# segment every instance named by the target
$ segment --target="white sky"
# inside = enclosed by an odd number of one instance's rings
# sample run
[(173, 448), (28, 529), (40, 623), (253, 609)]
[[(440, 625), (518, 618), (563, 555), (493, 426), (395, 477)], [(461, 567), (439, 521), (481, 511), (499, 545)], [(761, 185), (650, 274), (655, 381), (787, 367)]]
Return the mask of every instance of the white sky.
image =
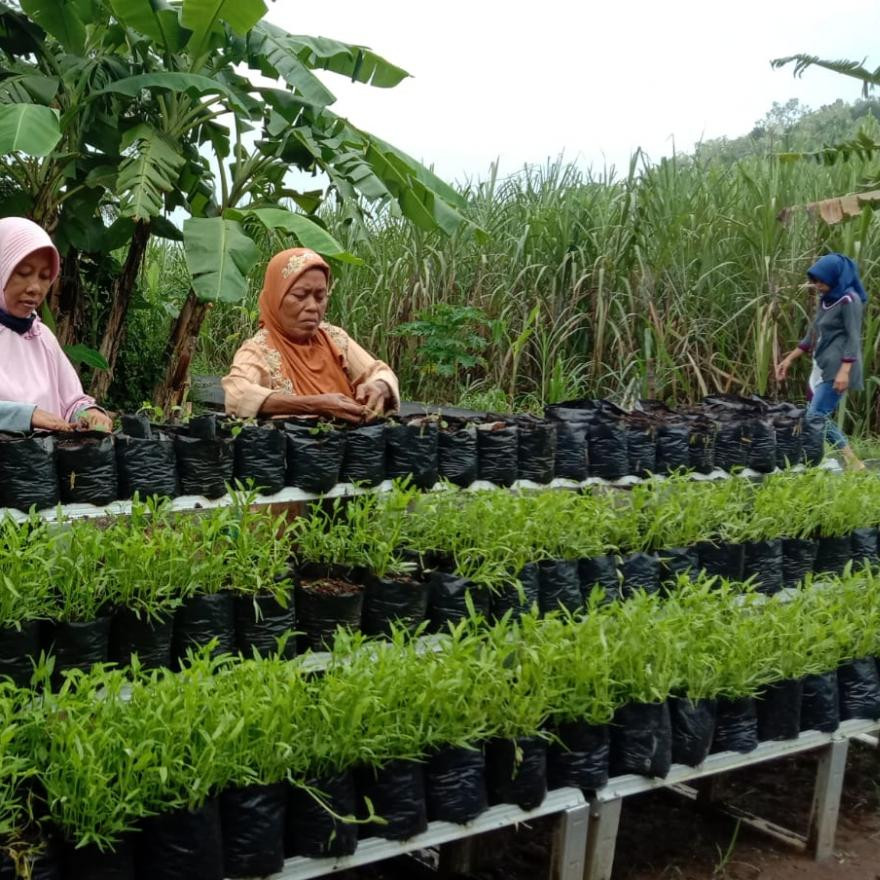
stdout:
[(769, 59), (802, 52), (830, 59), (868, 60), (870, 69), (879, 65), (880, 4), (875, 0), (666, 0), (612, 0), (608, 2), (461, 0), (341, 0), (307, 3), (279, 0), (269, 6), (268, 20), (294, 33), (325, 36), (368, 46), (414, 76), (393, 89), (378, 89), (349, 82), (332, 74), (320, 74), (339, 100), (333, 110), (423, 161), (449, 181), (486, 176), (490, 162), (500, 157), (502, 173), (559, 156), (599, 168), (607, 162), (624, 170), (631, 151), (641, 145), (654, 160), (676, 148), (688, 151), (698, 139), (746, 134), (774, 102), (796, 97), (813, 109), (839, 98), (852, 101), (861, 94), (858, 81), (815, 68), (794, 80), (791, 67), (772, 71)]

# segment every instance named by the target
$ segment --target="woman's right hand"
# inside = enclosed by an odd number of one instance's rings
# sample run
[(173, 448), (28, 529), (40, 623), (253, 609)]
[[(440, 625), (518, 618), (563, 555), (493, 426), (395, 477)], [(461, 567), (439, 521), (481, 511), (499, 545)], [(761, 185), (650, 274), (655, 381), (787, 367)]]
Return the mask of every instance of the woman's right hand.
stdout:
[(33, 412), (31, 423), (32, 429), (36, 429), (63, 432), (69, 432), (73, 430), (73, 426), (64, 420), (47, 411), (37, 408)]
[(775, 377), (777, 382), (783, 382), (787, 377), (789, 368), (791, 364), (790, 358), (786, 357), (780, 363), (776, 365), (775, 372)]
[(312, 398), (314, 408), (317, 414), (330, 418), (334, 418), (358, 424), (364, 421), (367, 415), (367, 408), (346, 395), (339, 393), (320, 394)]

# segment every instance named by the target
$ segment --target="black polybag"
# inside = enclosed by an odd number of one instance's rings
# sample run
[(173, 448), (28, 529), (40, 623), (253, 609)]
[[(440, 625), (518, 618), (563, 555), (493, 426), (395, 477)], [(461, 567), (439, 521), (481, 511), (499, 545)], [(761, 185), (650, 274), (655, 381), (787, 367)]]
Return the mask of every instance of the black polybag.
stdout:
[(386, 423), (379, 422), (345, 430), (345, 450), (339, 476), (341, 482), (362, 484), (370, 487), (376, 486), (384, 480), (386, 475)]
[(234, 439), (215, 430), (212, 437), (209, 429), (194, 435), (191, 422), (189, 433), (175, 433), (174, 442), (181, 493), (185, 495), (198, 495), (210, 498), (218, 498), (226, 493), (228, 484), (232, 482), (234, 465)]
[(668, 774), (671, 764), (672, 733), (670, 712), (668, 702), (658, 703), (630, 703), (616, 709), (611, 728), (611, 744), (610, 771), (612, 776), (634, 774), (651, 777), (663, 778)]
[(343, 817), (354, 817), (357, 807), (357, 798), (353, 774), (349, 770), (330, 776), (308, 779), (303, 786), (291, 786), (289, 792), (287, 823), (288, 852), (292, 855), (316, 858), (321, 857), (338, 857), (354, 854), (358, 841), (358, 826), (352, 822), (344, 822)]
[(143, 820), (141, 833), (135, 836), (136, 880), (223, 880), (223, 853), (219, 804), (217, 798), (210, 798), (199, 808), (191, 811), (183, 809), (154, 816)]
[(659, 550), (656, 554), (660, 562), (660, 578), (661, 584), (667, 583), (674, 585), (680, 575), (695, 575), (700, 569), (699, 555), (696, 546), (690, 547), (676, 547)]
[(725, 419), (721, 421), (715, 436), (714, 453), (714, 463), (717, 468), (730, 472), (738, 468), (743, 468), (747, 466), (748, 458), (748, 446), (744, 439), (743, 426), (742, 421)]
[(498, 621), (508, 610), (514, 620), (529, 612), (534, 605), (539, 602), (540, 578), (537, 563), (526, 563), (517, 576), (518, 583), (511, 582), (500, 586), (492, 593), (490, 602), (491, 619)]
[(803, 689), (803, 678), (781, 680), (765, 686), (758, 695), (756, 701), (758, 724), (758, 736), (761, 741), (776, 740), (787, 740), (797, 738), (801, 729), (801, 709)]
[(658, 591), (660, 586), (660, 562), (657, 556), (650, 553), (638, 552), (621, 559), (619, 567), (621, 580), (620, 593), (624, 599), (639, 590), (649, 593), (654, 593)]
[(557, 445), (555, 465), (555, 476), (580, 482), (584, 481), (589, 475), (589, 462), (588, 425), (585, 421), (559, 420), (557, 424)]
[(818, 550), (818, 541), (810, 538), (783, 538), (783, 586), (788, 587), (795, 586), (804, 580), (806, 576), (814, 571)]
[(876, 661), (871, 657), (853, 659), (842, 664), (837, 669), (841, 720), (862, 719), (880, 719), (880, 679)]
[(801, 709), (801, 731), (818, 730), (824, 732), (835, 732), (840, 725), (840, 705), (837, 670), (816, 675), (804, 676)]
[(383, 636), (390, 635), (394, 623), (412, 632), (419, 626), (426, 617), (430, 590), (430, 583), (426, 580), (414, 577), (385, 577), (381, 578), (371, 575), (366, 577), (361, 622), (361, 629), (365, 634), (373, 636)]
[(628, 438), (626, 428), (622, 422), (611, 419), (596, 419), (590, 423), (588, 428), (590, 471), (590, 476), (612, 481), (617, 480), (629, 474)]
[(822, 415), (811, 414), (805, 413), (802, 419), (802, 453), (803, 463), (809, 466), (818, 466), (824, 458), (824, 449), (826, 426), (826, 417)]
[[(359, 802), (368, 797), (376, 814), (385, 820), (386, 824), (370, 823), (359, 826), (359, 837), (375, 836), (392, 840), (406, 840), (427, 829), (427, 812), (425, 794), (424, 764), (418, 761), (403, 759), (393, 759), (380, 768), (362, 766), (356, 773), (356, 782)], [(366, 813), (361, 806), (361, 818), (366, 818)]]
[(41, 647), (41, 622), (37, 620), (25, 620), (19, 622), (17, 627), (13, 626), (0, 628), (0, 677), (8, 678), (18, 687), (27, 687), (34, 670), (34, 665), (39, 659)]
[(444, 821), (460, 824), (470, 822), (484, 812), (488, 804), (485, 774), (485, 759), (482, 748), (445, 747), (429, 756), (425, 770), (427, 814), (429, 821)]
[(176, 611), (172, 643), (172, 662), (178, 669), (186, 656), (187, 650), (199, 648), (216, 639), (217, 643), (213, 651), (214, 656), (235, 652), (234, 596), (230, 591), (222, 591), (212, 594), (200, 594), (188, 597), (181, 604)]
[(478, 458), (478, 471), (479, 479), (488, 481), (498, 486), (510, 486), (518, 477), (518, 430), (517, 425), (496, 421), (477, 426)]
[(281, 656), (286, 659), (292, 659), (296, 653), (296, 641), (292, 634), (296, 627), (295, 607), (293, 589), (286, 590), (286, 603), (282, 603), (273, 593), (265, 593), (246, 595), (236, 595), (234, 601), (234, 619), (236, 648), (244, 657), (252, 657), (255, 652), (262, 657), (273, 656), (278, 652), (280, 640), (287, 636)]
[(744, 545), (744, 559), (743, 578), (754, 578), (755, 587), (759, 592), (770, 595), (779, 591), (783, 585), (783, 550), (782, 539), (747, 541)]
[(109, 636), (111, 621), (110, 616), (102, 616), (94, 620), (81, 622), (57, 621), (48, 624), (48, 639), (51, 644), (50, 650), (55, 659), (52, 680), (57, 688), (63, 680), (62, 672), (74, 668), (89, 671), (94, 664), (107, 662), (109, 654)]
[(111, 625), (110, 638), (110, 659), (124, 667), (130, 665), (132, 655), (137, 654), (140, 665), (145, 669), (166, 668), (171, 666), (171, 650), (174, 622), (174, 615), (167, 611), (164, 616), (148, 616), (142, 611), (139, 617), (132, 609), (121, 607), (115, 611)]
[(725, 751), (748, 753), (758, 747), (757, 711), (754, 697), (722, 698), (718, 700), (715, 732), (711, 751), (715, 753)]
[(309, 425), (287, 422), (285, 428), (287, 455), (286, 483), (308, 492), (319, 494), (329, 491), (340, 481), (340, 472), (346, 447), (346, 434), (342, 431), (334, 429), (326, 431), (316, 429), (314, 425)]
[(679, 423), (666, 423), (660, 425), (657, 430), (656, 441), (656, 472), (660, 474), (668, 474), (681, 469), (688, 469), (691, 464), (690, 430), (687, 424)]
[(245, 486), (251, 483), (263, 494), (274, 494), (284, 489), (286, 476), (286, 435), (273, 423), (260, 425), (243, 425), (234, 440), (234, 462), (233, 475), (235, 480)]
[(830, 572), (836, 574), (842, 574), (844, 569), (852, 558), (852, 537), (850, 533), (840, 536), (820, 536), (818, 540), (818, 549), (814, 568), (815, 572)]
[(478, 478), (479, 470), (479, 463), (477, 429), (474, 425), (462, 423), (459, 427), (454, 427), (456, 423), (450, 422), (448, 426), (440, 430), (438, 440), (438, 466), (439, 476), (459, 486), (466, 487)]
[(54, 437), (42, 434), (33, 434), (25, 436), (0, 434), (0, 507), (15, 508), (26, 512), (32, 507), (39, 509), (55, 506), (59, 501), (59, 492), (56, 463)]
[(743, 439), (748, 445), (747, 467), (760, 473), (770, 473), (776, 468), (776, 432), (771, 422), (767, 419), (754, 418), (747, 421), (743, 428)]
[(654, 426), (649, 420), (632, 418), (628, 422), (626, 428), (626, 441), (629, 473), (639, 477), (645, 477), (649, 474), (658, 470), (657, 459), (657, 437)]
[(878, 533), (876, 527), (855, 528), (852, 533), (851, 551), (854, 564), (858, 566), (868, 565), (873, 566), (878, 565)]
[[(339, 581), (345, 588), (325, 593), (311, 586), (313, 576), (304, 573), (305, 580), (296, 583), (295, 600), (297, 628), (302, 634), (301, 638), (303, 646), (314, 651), (323, 651), (332, 648), (337, 628), (342, 627), (355, 631), (359, 631), (363, 605), (364, 593), (362, 586), (348, 581), (343, 573), (336, 574), (329, 572), (325, 575)], [(314, 580), (321, 580), (322, 576), (318, 575)]]
[(722, 542), (701, 541), (697, 545), (700, 567), (710, 576), (717, 576), (732, 580), (742, 580), (744, 565), (744, 545)]
[(120, 433), (116, 437), (116, 456), (120, 498), (129, 499), (136, 493), (141, 497), (158, 496), (174, 497), (177, 493), (178, 483), (174, 440), (162, 431), (147, 437), (138, 437)]
[(610, 746), (610, 734), (608, 726), (591, 724), (584, 721), (568, 721), (557, 724), (555, 731), (558, 741), (552, 741), (548, 748), (547, 765), (548, 784), (551, 789), (570, 786), (587, 791), (594, 791), (605, 785), (609, 776)]
[(539, 577), (539, 608), (543, 615), (564, 608), (572, 612), (580, 609), (583, 604), (577, 560), (545, 560), (538, 563)]
[(476, 613), (488, 618), (490, 608), (491, 596), (487, 588), (471, 583), (468, 579), (435, 570), (431, 575), (428, 614), (431, 632), (446, 631), (449, 624), (455, 624), (469, 616), (468, 597)]
[(689, 467), (699, 473), (708, 474), (712, 472), (716, 466), (715, 459), (716, 425), (710, 419), (700, 416), (693, 416), (688, 419), (690, 428), (689, 437)]
[(585, 596), (589, 596), (592, 588), (598, 585), (604, 589), (610, 596), (615, 597), (619, 595), (620, 587), (620, 577), (618, 571), (616, 557), (609, 555), (603, 555), (594, 557), (584, 557), (579, 560), (579, 573), (582, 590)]
[(59, 437), (56, 441), (57, 467), (61, 502), (66, 503), (89, 503), (101, 506), (109, 503), (117, 498), (118, 488), (115, 445), (113, 436), (104, 432), (80, 432), (75, 435)]
[(410, 476), (412, 485), (422, 489), (430, 489), (436, 484), (438, 477), (438, 426), (436, 421), (421, 418), (402, 424), (389, 424), (386, 429), (386, 476), (391, 479)]
[(224, 875), (229, 878), (237, 878), (263, 876), (281, 871), (284, 864), (284, 837), (287, 790), (285, 783), (265, 784), (225, 789), (220, 796), (220, 809)]
[(518, 439), (518, 478), (541, 484), (547, 484), (554, 478), (557, 443), (557, 427), (555, 422), (530, 416), (522, 416), (517, 419)]
[(486, 746), (486, 772), (490, 804), (508, 803), (517, 805), (524, 810), (534, 809), (543, 802), (547, 791), (547, 743), (543, 738), (531, 736), (512, 739), (491, 739)]
[(773, 420), (776, 432), (776, 467), (783, 469), (802, 463), (803, 458), (803, 423), (800, 417), (778, 417)]
[(703, 698), (693, 700), (687, 697), (670, 697), (669, 701), (672, 733), (672, 762), (689, 766), (697, 766), (703, 763), (710, 751), (716, 723), (717, 704), (715, 700)]
[(71, 842), (65, 842), (62, 855), (63, 865), (63, 877), (73, 880), (132, 880), (135, 876), (134, 850), (131, 841), (127, 836), (116, 842), (113, 848), (102, 852), (94, 843), (76, 848)]

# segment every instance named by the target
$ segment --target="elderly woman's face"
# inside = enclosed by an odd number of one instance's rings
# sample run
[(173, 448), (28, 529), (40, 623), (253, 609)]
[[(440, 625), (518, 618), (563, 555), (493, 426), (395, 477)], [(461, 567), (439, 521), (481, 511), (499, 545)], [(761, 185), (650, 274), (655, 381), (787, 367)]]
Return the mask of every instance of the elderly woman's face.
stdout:
[(308, 270), (298, 277), (285, 294), (281, 302), (280, 313), (282, 325), (286, 333), (298, 342), (308, 341), (315, 333), (323, 320), (327, 308), (328, 288), (326, 274), (320, 269), (316, 268)]
[(52, 279), (52, 267), (51, 250), (41, 249), (30, 254), (17, 264), (7, 282), (4, 292), (6, 311), (15, 317), (26, 318), (40, 308), (50, 288)]

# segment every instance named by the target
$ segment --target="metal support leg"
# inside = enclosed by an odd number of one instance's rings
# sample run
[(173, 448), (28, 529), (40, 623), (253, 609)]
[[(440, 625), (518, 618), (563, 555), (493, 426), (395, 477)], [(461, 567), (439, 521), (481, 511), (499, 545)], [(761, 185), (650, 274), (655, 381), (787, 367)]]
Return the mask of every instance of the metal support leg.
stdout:
[(590, 819), (587, 843), (587, 854), (583, 880), (610, 880), (612, 871), (622, 803), (622, 797), (604, 802), (591, 802), (590, 807)]
[(580, 806), (570, 808), (559, 816), (553, 838), (550, 866), (550, 880), (581, 880), (584, 873), (584, 864), (588, 838), (589, 808), (586, 803)]
[(821, 751), (817, 771), (811, 815), (811, 823), (808, 841), (808, 845), (817, 861), (830, 857), (833, 852), (848, 749), (848, 740), (844, 738), (833, 742)]

